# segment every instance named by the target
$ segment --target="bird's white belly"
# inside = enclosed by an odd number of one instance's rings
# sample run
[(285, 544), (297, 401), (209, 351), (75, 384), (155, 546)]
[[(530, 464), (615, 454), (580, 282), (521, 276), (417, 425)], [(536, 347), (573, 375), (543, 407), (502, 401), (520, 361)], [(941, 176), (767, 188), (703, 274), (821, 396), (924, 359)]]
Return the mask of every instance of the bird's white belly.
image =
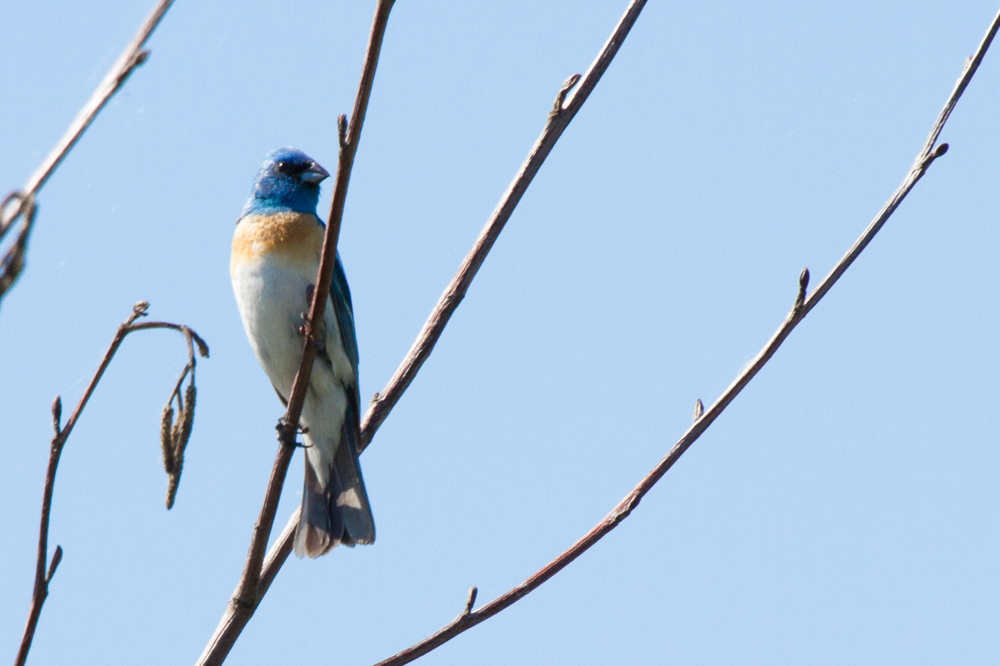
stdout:
[(303, 323), (302, 316), (309, 307), (306, 297), (306, 291), (311, 280), (304, 272), (275, 264), (264, 259), (258, 259), (239, 266), (233, 273), (233, 284), (243, 323), (254, 352), (269, 378), (285, 399), (289, 397), (302, 350), (302, 339), (297, 329)]
[[(291, 393), (302, 350), (303, 341), (299, 331), (310, 304), (307, 298), (307, 290), (316, 275), (265, 258), (258, 258), (235, 267), (232, 274), (233, 286), (244, 326), (255, 354), (277, 391), (287, 400)], [(314, 363), (301, 420), (311, 433), (306, 440), (314, 440), (315, 448), (306, 450), (323, 482), (327, 468), (333, 456), (333, 448), (325, 443), (339, 442), (347, 405), (347, 387), (355, 381), (352, 363), (344, 351), (332, 303), (328, 301), (324, 319), (326, 330), (324, 350), (330, 358), (331, 365), (318, 361)]]

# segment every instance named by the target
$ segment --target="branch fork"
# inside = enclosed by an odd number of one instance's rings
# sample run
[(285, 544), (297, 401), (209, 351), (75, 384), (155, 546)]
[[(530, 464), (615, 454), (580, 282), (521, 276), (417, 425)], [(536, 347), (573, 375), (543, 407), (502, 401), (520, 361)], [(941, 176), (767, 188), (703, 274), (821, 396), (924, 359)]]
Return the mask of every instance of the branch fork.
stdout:
[(462, 612), (459, 616), (459, 619), (469, 616), (473, 610), (478, 592), (478, 588), (476, 586), (472, 586), (469, 591), (466, 603)]

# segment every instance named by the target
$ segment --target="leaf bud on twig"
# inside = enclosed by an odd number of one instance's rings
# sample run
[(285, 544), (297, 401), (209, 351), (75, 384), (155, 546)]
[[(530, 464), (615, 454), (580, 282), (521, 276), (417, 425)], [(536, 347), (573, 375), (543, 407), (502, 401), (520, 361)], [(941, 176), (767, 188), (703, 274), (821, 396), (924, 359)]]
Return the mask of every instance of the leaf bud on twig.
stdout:
[(61, 397), (57, 395), (52, 404), (52, 409), (53, 423), (56, 435), (59, 435), (61, 430), (61, 412), (62, 410)]

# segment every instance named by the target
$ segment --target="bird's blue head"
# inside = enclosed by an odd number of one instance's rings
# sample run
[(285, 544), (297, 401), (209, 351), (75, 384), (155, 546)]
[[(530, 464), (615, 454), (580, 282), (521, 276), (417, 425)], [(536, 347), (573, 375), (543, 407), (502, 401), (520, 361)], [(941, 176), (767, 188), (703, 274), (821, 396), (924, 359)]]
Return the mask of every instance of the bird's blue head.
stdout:
[(315, 213), (319, 195), (319, 184), (330, 175), (325, 169), (300, 150), (290, 147), (281, 147), (270, 152), (259, 169), (253, 190), (243, 209), (241, 217), (251, 213), (265, 214), (269, 213), (288, 212)]

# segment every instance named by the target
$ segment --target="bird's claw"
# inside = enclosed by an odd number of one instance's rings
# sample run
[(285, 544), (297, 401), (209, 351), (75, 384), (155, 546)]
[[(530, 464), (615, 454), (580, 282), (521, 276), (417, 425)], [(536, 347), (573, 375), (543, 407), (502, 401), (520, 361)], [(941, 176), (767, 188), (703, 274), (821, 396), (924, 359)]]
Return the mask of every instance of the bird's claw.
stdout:
[(301, 426), (294, 428), (282, 417), (278, 422), (276, 426), (277, 434), (277, 438), (284, 444), (295, 447), (308, 448), (308, 445), (298, 442), (297, 437), (298, 433), (306, 434), (310, 429), (306, 426)]

